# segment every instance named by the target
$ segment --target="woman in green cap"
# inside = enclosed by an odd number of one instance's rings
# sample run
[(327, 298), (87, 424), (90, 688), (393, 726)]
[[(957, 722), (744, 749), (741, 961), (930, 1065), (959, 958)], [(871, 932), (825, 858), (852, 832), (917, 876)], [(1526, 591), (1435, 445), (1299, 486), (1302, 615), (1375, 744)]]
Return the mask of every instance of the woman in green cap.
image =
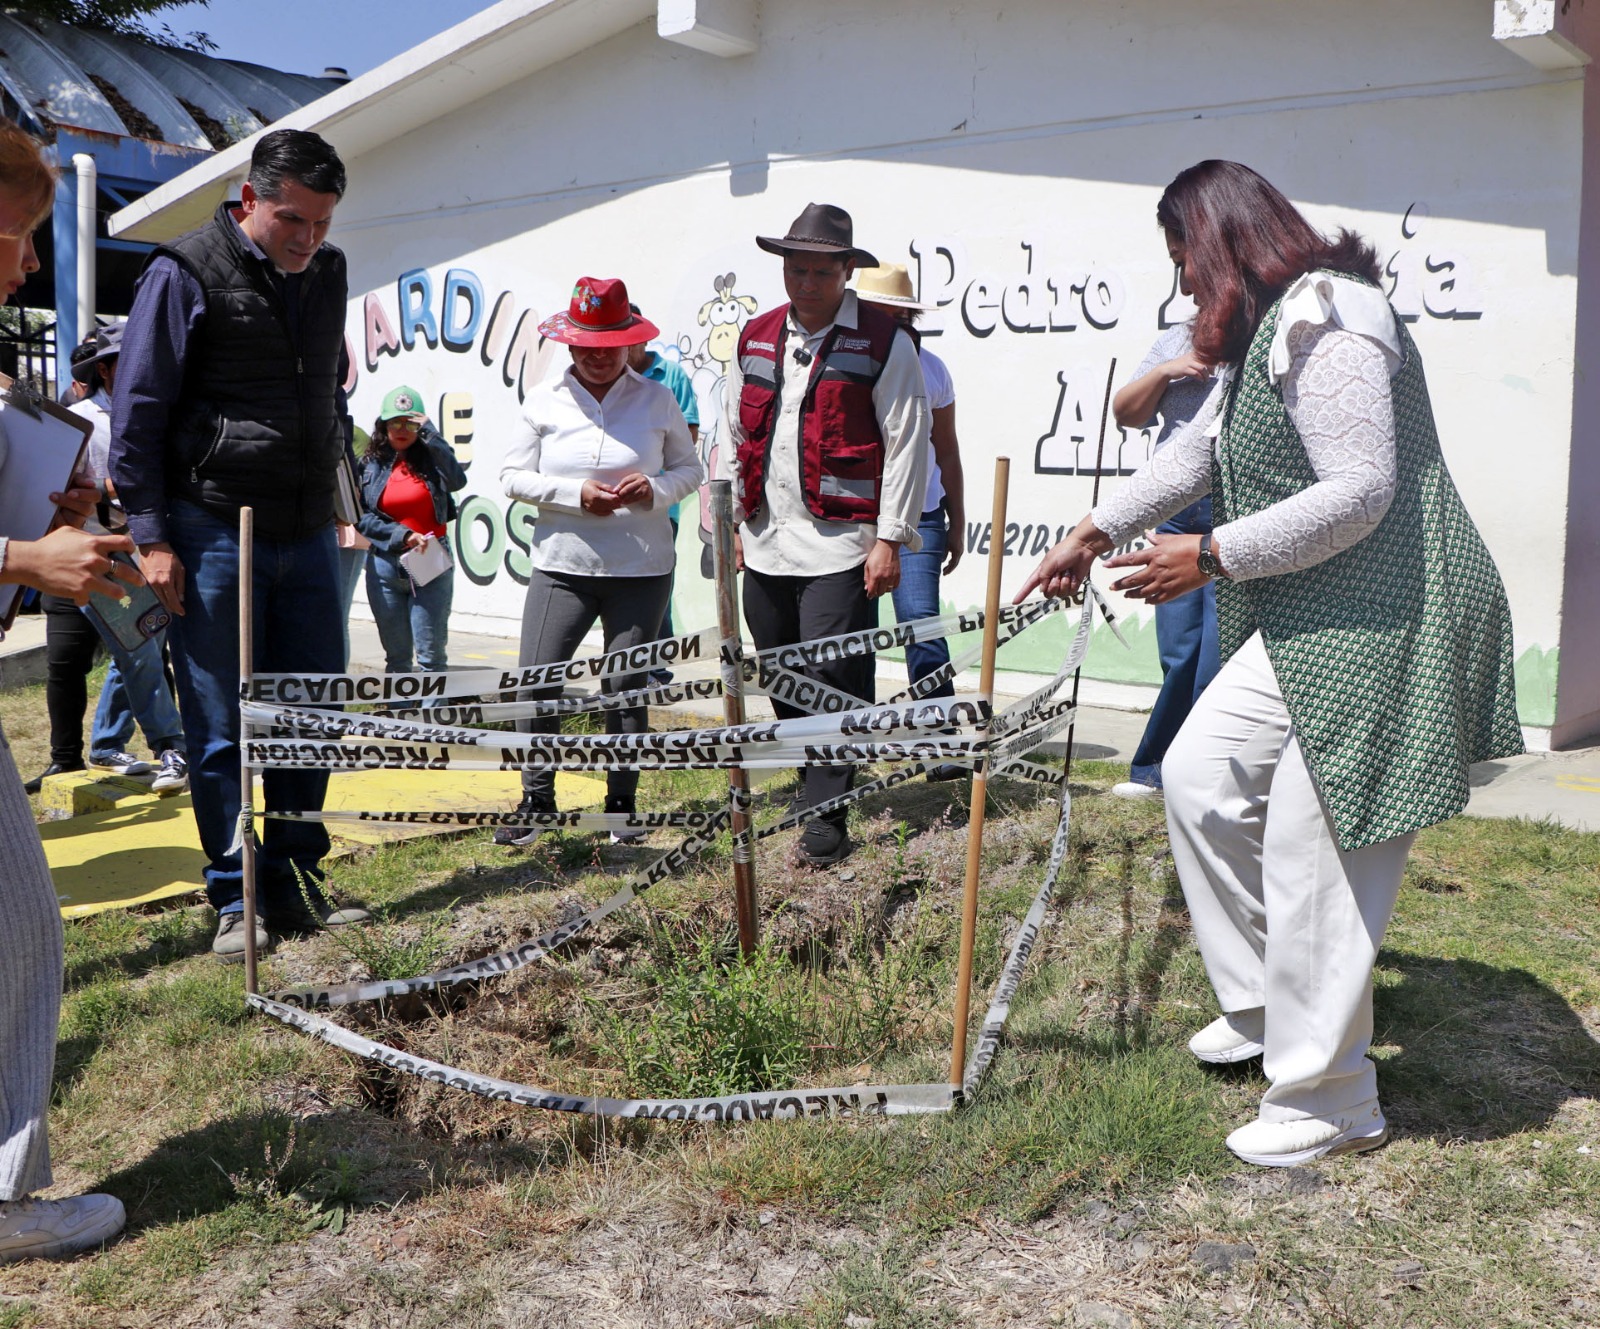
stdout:
[(388, 673), (412, 672), (414, 655), (417, 669), (430, 672), (447, 670), (448, 621), (453, 597), (453, 566), (448, 549), (447, 530), (457, 511), (451, 494), (466, 485), (467, 477), (449, 444), (427, 424), (420, 394), (406, 385), (387, 393), (362, 458), (359, 480), (364, 512), (357, 526), (372, 546), (366, 566), (367, 598), (383, 644)]

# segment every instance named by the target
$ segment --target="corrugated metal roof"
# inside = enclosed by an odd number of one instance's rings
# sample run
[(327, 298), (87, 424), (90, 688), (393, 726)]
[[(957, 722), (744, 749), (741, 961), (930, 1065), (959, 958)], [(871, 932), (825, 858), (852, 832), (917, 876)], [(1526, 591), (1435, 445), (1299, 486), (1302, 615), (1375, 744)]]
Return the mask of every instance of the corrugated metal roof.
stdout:
[(256, 66), (80, 30), (40, 18), (0, 13), (0, 83), (6, 111), (46, 138), (62, 127), (218, 151), (342, 85), (337, 81), (283, 73)]

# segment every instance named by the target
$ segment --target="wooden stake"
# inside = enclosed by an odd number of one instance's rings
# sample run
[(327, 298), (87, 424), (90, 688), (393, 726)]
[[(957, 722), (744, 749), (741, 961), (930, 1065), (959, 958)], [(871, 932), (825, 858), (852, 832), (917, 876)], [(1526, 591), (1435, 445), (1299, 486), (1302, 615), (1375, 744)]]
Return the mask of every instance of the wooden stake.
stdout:
[[(1103, 460), (1106, 432), (1117, 361), (1113, 356), (1108, 371), (1097, 445), (1096, 465), (1092, 488), (1091, 509), (1097, 506)], [(1070, 778), (1074, 748), (1076, 718), (1082, 667), (1074, 671), (1071, 699), (1072, 716), (1067, 733), (1062, 783), (1066, 784)], [(1088, 593), (1085, 589), (1080, 595), (1080, 600)]]
[[(712, 480), (710, 486), (714, 565), (719, 631), (724, 645), (722, 659), (725, 722), (731, 726), (745, 723), (740, 650), (741, 633), (737, 594), (737, 570), (734, 543), (732, 481)], [(753, 842), (747, 838), (751, 823), (748, 773), (739, 767), (729, 769), (731, 826), (734, 837), (734, 895), (741, 953), (748, 958), (754, 954), (759, 944), (759, 914), (753, 856)]]
[[(241, 719), (240, 738), (241, 855), (245, 936), (245, 984), (247, 993), (258, 993), (256, 934), (257, 902), (255, 827), (253, 811), (254, 774), (247, 760), (244, 727)], [(250, 695), (253, 669), (253, 508), (246, 506), (240, 510), (239, 543), (239, 654), (241, 699)]]
[[(950, 1082), (957, 1090), (963, 1084), (977, 916), (978, 890), (986, 806), (987, 757), (976, 763), (971, 784), (968, 845), (956, 993)], [(1009, 457), (996, 458), (979, 697), (992, 708), (1000, 606), (1003, 552), (1009, 478)]]

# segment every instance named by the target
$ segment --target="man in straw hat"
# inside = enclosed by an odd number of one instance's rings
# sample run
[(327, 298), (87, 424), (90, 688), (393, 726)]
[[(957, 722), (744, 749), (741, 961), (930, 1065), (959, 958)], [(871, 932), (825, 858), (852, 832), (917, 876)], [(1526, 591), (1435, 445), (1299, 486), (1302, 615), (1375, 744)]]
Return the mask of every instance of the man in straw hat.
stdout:
[[(858, 265), (875, 266), (878, 260), (854, 244), (850, 214), (831, 204), (809, 204), (782, 238), (756, 237), (759, 248), (782, 257), (788, 303), (748, 321), (724, 389), (727, 446), (720, 451), (735, 483), (746, 622), (760, 650), (861, 630), (877, 623), (876, 599), (900, 584), (900, 548), (920, 549), (917, 527), (927, 483), (929, 419), (923, 379), (912, 337), (887, 313), (859, 301), (846, 283)], [(809, 822), (798, 847), (801, 860), (817, 867), (842, 860), (851, 850), (843, 809)], [(834, 688), (870, 701), (875, 697), (872, 655), (811, 665), (806, 673)], [(810, 766), (803, 772), (805, 804), (812, 807), (849, 790), (851, 766)], [(805, 713), (774, 697), (780, 718)]]
[[(940, 613), (940, 578), (953, 572), (963, 556), (965, 525), (964, 480), (955, 423), (955, 393), (951, 376), (943, 361), (925, 346), (913, 330), (923, 372), (931, 422), (931, 440), (927, 486), (918, 526), (922, 549), (902, 555), (902, 580), (892, 593), (896, 619), (902, 623)], [(917, 301), (907, 268), (899, 263), (859, 269), (853, 285), (861, 301), (883, 308), (906, 328), (914, 328), (921, 314), (937, 307)], [(906, 665), (914, 684), (948, 664), (951, 657), (945, 640), (912, 643), (906, 647)], [(926, 772), (929, 781), (955, 780), (971, 775), (968, 768), (943, 762)], [(954, 697), (954, 680), (948, 680), (927, 694), (931, 697)]]

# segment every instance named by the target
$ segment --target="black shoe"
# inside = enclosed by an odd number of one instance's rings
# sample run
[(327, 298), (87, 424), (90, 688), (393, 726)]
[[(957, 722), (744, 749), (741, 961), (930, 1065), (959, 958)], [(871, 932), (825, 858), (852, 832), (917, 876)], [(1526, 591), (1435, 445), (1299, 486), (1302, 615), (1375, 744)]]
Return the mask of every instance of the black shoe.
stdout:
[(61, 763), (51, 762), (39, 775), (24, 783), (24, 791), (31, 795), (41, 792), (43, 780), (58, 774), (80, 772), (86, 769), (84, 762), (80, 761), (76, 763)]
[(822, 867), (837, 863), (848, 857), (855, 847), (848, 837), (845, 820), (828, 817), (818, 817), (807, 824), (797, 847), (798, 859), (804, 864), (815, 867)]
[[(550, 828), (534, 826), (500, 826), (494, 832), (493, 843), (502, 846), (518, 846), (531, 844)], [(515, 815), (526, 816), (557, 811), (553, 798), (545, 798), (525, 792), (515, 811)]]
[(322, 929), (370, 921), (372, 917), (370, 912), (358, 906), (336, 908), (319, 893), (314, 894), (309, 904), (305, 898), (297, 898), (293, 904), (283, 908), (264, 911), (264, 920), (267, 931), (273, 936), (288, 937), (305, 935)]
[(972, 768), (951, 763), (942, 763), (929, 768), (925, 774), (926, 781), (931, 783), (956, 781), (970, 778), (973, 774)]
[[(636, 815), (636, 801), (634, 797), (625, 797), (608, 795), (605, 801), (604, 812)], [(646, 838), (647, 832), (642, 829), (636, 830), (611, 831), (610, 843), (624, 845), (638, 844)]]

